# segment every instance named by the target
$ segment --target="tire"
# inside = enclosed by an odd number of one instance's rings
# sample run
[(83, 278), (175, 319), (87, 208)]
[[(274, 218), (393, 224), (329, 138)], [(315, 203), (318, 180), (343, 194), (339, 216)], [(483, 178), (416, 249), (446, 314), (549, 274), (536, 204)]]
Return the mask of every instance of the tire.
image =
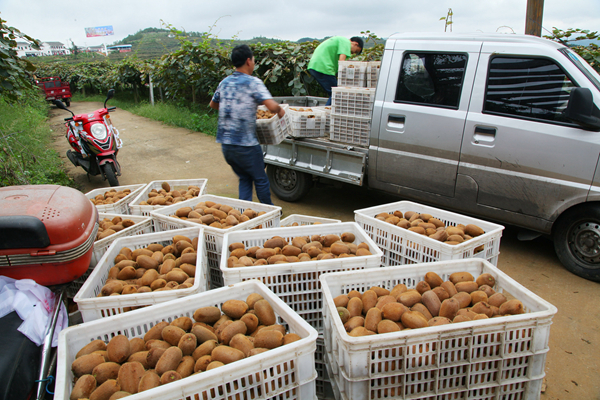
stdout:
[(308, 193), (311, 188), (313, 183), (311, 175), (305, 173), (290, 169), (271, 165), (267, 165), (267, 173), (272, 191), (279, 199), (290, 202), (295, 202), (303, 198)]
[(67, 107), (69, 107), (71, 103), (70, 99), (65, 99), (65, 103)]
[(553, 238), (555, 250), (559, 259), (566, 269), (575, 274), (583, 278), (593, 281), (599, 282), (600, 256), (599, 244), (600, 238), (600, 212), (598, 203), (592, 203), (570, 209), (562, 214), (555, 224), (553, 232)]
[(114, 187), (115, 186), (119, 186), (119, 182), (117, 177), (116, 176), (114, 168), (112, 164), (113, 163), (107, 162), (101, 166), (101, 168), (105, 177), (108, 181), (110, 185), (110, 186)]

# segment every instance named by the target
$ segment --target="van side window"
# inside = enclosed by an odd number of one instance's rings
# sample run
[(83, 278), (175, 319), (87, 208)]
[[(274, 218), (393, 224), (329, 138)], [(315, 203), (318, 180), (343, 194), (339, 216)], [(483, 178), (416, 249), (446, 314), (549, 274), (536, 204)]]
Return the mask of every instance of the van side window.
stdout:
[(401, 102), (414, 103), (433, 106), (446, 107), (457, 109), (459, 105), (461, 90), (467, 62), (467, 55), (454, 53), (408, 53), (404, 54), (394, 102)]
[(576, 87), (562, 69), (552, 60), (541, 58), (510, 57), (496, 56), (490, 60), (486, 89), (486, 94), (484, 108), (485, 113), (506, 115), (531, 119), (541, 120), (545, 122), (557, 122), (567, 123), (571, 122), (563, 116), (572, 88)]

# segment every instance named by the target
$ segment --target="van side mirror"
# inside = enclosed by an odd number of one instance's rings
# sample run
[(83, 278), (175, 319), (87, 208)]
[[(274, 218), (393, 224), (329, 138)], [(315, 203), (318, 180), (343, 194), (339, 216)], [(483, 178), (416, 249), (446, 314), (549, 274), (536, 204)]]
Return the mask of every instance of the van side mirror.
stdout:
[(594, 131), (600, 131), (600, 125), (599, 110), (595, 105), (593, 101), (593, 97), (590, 89), (579, 87), (577, 88), (573, 88), (570, 94), (568, 104), (565, 110), (565, 116), (582, 127), (584, 129)]

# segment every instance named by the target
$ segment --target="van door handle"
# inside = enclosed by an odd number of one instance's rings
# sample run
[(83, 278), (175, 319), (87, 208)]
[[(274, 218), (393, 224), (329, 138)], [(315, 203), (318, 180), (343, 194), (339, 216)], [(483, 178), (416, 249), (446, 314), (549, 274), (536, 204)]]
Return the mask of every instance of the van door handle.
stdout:
[(405, 120), (405, 116), (399, 116), (391, 115), (391, 113), (388, 117), (388, 121), (394, 123), (404, 124)]
[(496, 128), (488, 128), (476, 126), (474, 132), (473, 138), (472, 140), (474, 144), (486, 145), (490, 146), (494, 144), (494, 142), (496, 135)]
[(393, 129), (398, 133), (403, 133), (405, 126), (405, 116), (393, 115), (389, 114), (388, 117), (388, 127)]

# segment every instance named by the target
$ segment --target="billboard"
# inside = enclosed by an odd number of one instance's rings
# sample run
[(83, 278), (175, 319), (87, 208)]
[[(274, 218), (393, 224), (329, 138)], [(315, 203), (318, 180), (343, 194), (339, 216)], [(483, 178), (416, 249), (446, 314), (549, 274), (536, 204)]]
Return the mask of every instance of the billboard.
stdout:
[(105, 36), (114, 35), (114, 33), (112, 25), (110, 26), (105, 26), (95, 27), (85, 28), (86, 37), (94, 37)]

